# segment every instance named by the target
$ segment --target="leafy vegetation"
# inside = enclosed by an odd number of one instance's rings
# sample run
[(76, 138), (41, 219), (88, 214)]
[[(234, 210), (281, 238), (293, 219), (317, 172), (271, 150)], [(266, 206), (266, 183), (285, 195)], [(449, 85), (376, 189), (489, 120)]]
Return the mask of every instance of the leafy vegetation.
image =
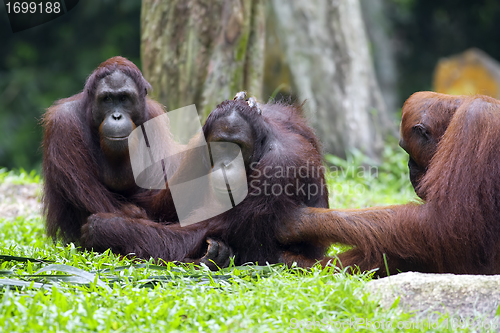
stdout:
[[(280, 265), (231, 267), (217, 272), (211, 272), (205, 267), (169, 263), (159, 266), (152, 262), (139, 262), (119, 257), (109, 252), (101, 253), (81, 252), (72, 244), (65, 246), (53, 243), (44, 236), (42, 217), (36, 215), (0, 220), (0, 320), (5, 332), (41, 332), (52, 331), (92, 332), (238, 331), (253, 332), (392, 331), (402, 331), (397, 327), (405, 324), (409, 331), (420, 332), (422, 327), (411, 327), (412, 316), (399, 310), (394, 306), (390, 309), (381, 309), (374, 298), (363, 289), (371, 274), (350, 276), (331, 268), (306, 270), (298, 268), (286, 268)], [(356, 173), (329, 172), (329, 187), (344, 183), (366, 189), (363, 193), (347, 192), (342, 195), (332, 192), (331, 203), (333, 207), (355, 207), (374, 204), (402, 203), (413, 198), (405, 164), (405, 155), (399, 150), (387, 148), (384, 161), (378, 167), (378, 174), (363, 175)], [(4, 168), (0, 172), (0, 185), (5, 182), (28, 183), (39, 180), (38, 176), (24, 172), (8, 172)], [(346, 161), (333, 157), (327, 158), (344, 169), (366, 165), (367, 159), (355, 151)], [(434, 331), (449, 331), (442, 327)], [(339, 248), (332, 247), (332, 252), (338, 252)]]
[(35, 169), (40, 170), (41, 158), (40, 144), (42, 136), (42, 130), (39, 122), (44, 111), (56, 100), (72, 96), (82, 90), (88, 75), (103, 61), (113, 56), (120, 55), (127, 57), (136, 64), (140, 64), (139, 54), (140, 50), (140, 15), (141, 1), (127, 0), (115, 1), (106, 0), (94, 2), (81, 1), (74, 9), (59, 18), (39, 26), (17, 33), (12, 33), (6, 13), (0, 16), (0, 39), (2, 43), (0, 50), (0, 113), (0, 166)]
[[(140, 67), (140, 21), (141, 1), (134, 0), (80, 1), (76, 7), (65, 15), (40, 26), (13, 34), (6, 14), (0, 15), (0, 39), (3, 43), (0, 52), (0, 165), (12, 168), (40, 169), (41, 154), (40, 145), (42, 131), (38, 123), (45, 109), (58, 99), (71, 96), (82, 90), (86, 78), (101, 62), (110, 57), (120, 55), (127, 57)], [(395, 46), (399, 79), (397, 83), (399, 105), (415, 91), (431, 89), (432, 73), (438, 60), (472, 47), (480, 48), (496, 59), (500, 59), (500, 33), (500, 2), (492, 0), (440, 0), (388, 0), (383, 2), (386, 19), (380, 17), (380, 24), (384, 26)], [(277, 94), (281, 87), (277, 87), (272, 96)]]
[(369, 207), (377, 205), (402, 204), (418, 199), (409, 181), (407, 161), (407, 155), (398, 147), (386, 146), (383, 153), (383, 159), (381, 163), (377, 163), (364, 155), (358, 151), (352, 151), (345, 160), (332, 155), (328, 155), (324, 158), (330, 163), (328, 167), (329, 172), (327, 179), (330, 196), (330, 203), (331, 207), (342, 208), (346, 207), (353, 208)]
[(28, 173), (24, 169), (20, 169), (19, 172), (9, 171), (5, 168), (0, 168), (0, 183), (8, 182), (14, 184), (38, 183), (40, 183), (40, 175), (35, 172), (34, 170)]

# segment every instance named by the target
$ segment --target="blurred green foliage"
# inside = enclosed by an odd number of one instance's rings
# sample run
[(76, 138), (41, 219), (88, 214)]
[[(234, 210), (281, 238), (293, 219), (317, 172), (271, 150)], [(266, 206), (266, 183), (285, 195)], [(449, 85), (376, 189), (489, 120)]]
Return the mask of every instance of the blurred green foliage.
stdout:
[[(103, 0), (99, 1), (82, 1), (66, 15), (37, 27), (14, 34), (11, 31), (5, 9), (0, 7), (0, 167), (34, 169), (40, 169), (42, 132), (39, 121), (45, 109), (58, 99), (68, 97), (82, 90), (87, 76), (103, 61), (115, 55), (122, 55), (140, 65), (140, 12), (141, 2), (136, 0), (123, 0), (119, 1)], [(401, 102), (415, 91), (431, 89), (432, 71), (439, 58), (460, 52), (470, 47), (478, 47), (500, 61), (500, 2), (496, 0), (384, 0), (396, 44), (399, 75), (399, 94)]]
[(43, 113), (55, 100), (73, 95), (81, 91), (89, 74), (103, 61), (112, 56), (123, 55), (138, 65), (140, 60), (140, 12), (141, 2), (136, 0), (108, 1), (82, 1), (71, 11), (59, 18), (31, 29), (16, 33), (12, 33), (4, 7), (0, 7), (0, 166), (11, 168), (40, 169), (42, 131), (39, 122)]
[(40, 183), (40, 174), (33, 170), (29, 172), (23, 169), (15, 170), (9, 170), (6, 168), (0, 168), (0, 183), (8, 182), (14, 184), (21, 184)]
[(392, 27), (392, 31), (396, 47), (399, 76), (398, 84), (400, 100), (403, 101), (416, 91), (423, 90), (432, 90), (432, 75), (436, 64), (440, 58), (460, 53), (471, 47), (475, 47), (484, 51), (494, 58), (500, 61), (500, 1), (493, 0), (385, 0), (388, 11), (387, 15)]
[(336, 156), (327, 154), (325, 158), (329, 172), (326, 176), (331, 208), (361, 208), (381, 205), (404, 204), (413, 201), (419, 201), (409, 180), (408, 155), (393, 142), (384, 147), (381, 162), (375, 162), (358, 150), (354, 150), (348, 153), (345, 160)]

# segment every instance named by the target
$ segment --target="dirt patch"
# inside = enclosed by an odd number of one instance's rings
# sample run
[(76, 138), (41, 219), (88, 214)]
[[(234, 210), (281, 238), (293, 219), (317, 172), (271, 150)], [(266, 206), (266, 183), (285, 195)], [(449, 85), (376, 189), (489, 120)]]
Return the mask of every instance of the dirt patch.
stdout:
[(14, 219), (18, 216), (39, 215), (41, 214), (41, 186), (38, 184), (15, 184), (8, 182), (0, 183), (0, 218)]

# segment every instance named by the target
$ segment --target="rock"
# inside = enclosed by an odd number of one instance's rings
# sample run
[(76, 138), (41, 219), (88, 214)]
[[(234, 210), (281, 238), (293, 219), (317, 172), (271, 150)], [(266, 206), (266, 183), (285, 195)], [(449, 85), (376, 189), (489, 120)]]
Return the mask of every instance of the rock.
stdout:
[(481, 94), (490, 96), (499, 99), (500, 97), (500, 64), (484, 52), (478, 49), (472, 49), (468, 50), (461, 54), (442, 59), (438, 63), (434, 73), (433, 90), (437, 92), (455, 95), (462, 95)]
[[(500, 317), (494, 315), (500, 312), (499, 308), (500, 302), (500, 275), (491, 276), (442, 274), (428, 274), (409, 272), (367, 282), (366, 290), (380, 302), (381, 306), (387, 309), (391, 307), (400, 296), (398, 307), (403, 310), (415, 313), (417, 319), (426, 319), (432, 322), (439, 322), (443, 325), (466, 325), (471, 329), (493, 328), (494, 331), (500, 331)], [(449, 320), (445, 318), (446, 312), (450, 315)]]

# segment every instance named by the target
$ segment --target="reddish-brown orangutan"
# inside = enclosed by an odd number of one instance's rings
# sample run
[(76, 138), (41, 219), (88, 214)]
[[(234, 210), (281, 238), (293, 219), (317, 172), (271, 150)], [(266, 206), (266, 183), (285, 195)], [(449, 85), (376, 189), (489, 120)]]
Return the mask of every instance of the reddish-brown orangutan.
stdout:
[(425, 200), (425, 194), (421, 192), (418, 185), (421, 179), (427, 170), (432, 157), (435, 153), (439, 142), (456, 110), (468, 96), (459, 96), (449, 95), (432, 92), (418, 92), (409, 97), (404, 104), (402, 110), (402, 118), (400, 132), (401, 136), (400, 141), (400, 145), (409, 155), (409, 160), (408, 164), (410, 177), (411, 182), (418, 196)]
[[(44, 188), (44, 211), (46, 215), (46, 229), (49, 236), (69, 242), (76, 242), (85, 247), (88, 237), (81, 238), (81, 227), (87, 224), (88, 217), (96, 213), (113, 213), (134, 218), (146, 217), (146, 213), (137, 204), (136, 196), (147, 202), (149, 194), (153, 194), (136, 186), (131, 167), (128, 148), (128, 137), (132, 130), (151, 118), (164, 114), (163, 106), (147, 97), (147, 90), (151, 88), (138, 68), (130, 61), (122, 57), (114, 57), (102, 63), (89, 77), (82, 92), (69, 98), (60, 100), (48, 109), (43, 119), (44, 131), (43, 150), (44, 148), (43, 171), (45, 177)], [(205, 243), (206, 237), (203, 230), (188, 235), (187, 230), (170, 230), (166, 239), (169, 248), (176, 248), (178, 242), (186, 241), (189, 247), (194, 243), (193, 238)], [(184, 252), (179, 251), (172, 256), (172, 260), (185, 260)], [(134, 225), (123, 232), (132, 233), (136, 231)], [(218, 246), (214, 246), (211, 253), (218, 251)], [(167, 147), (174, 143), (164, 142)], [(217, 259), (217, 254), (212, 259)]]
[(468, 274), (500, 274), (500, 199), (500, 159), (497, 152), (500, 142), (500, 101), (484, 96), (472, 96), (465, 99), (456, 110), (437, 147), (425, 174), (419, 184), (420, 192), (425, 193), (426, 203), (355, 210), (332, 210), (313, 208), (304, 208), (295, 220), (285, 220), (277, 234), (281, 243), (293, 243), (301, 240), (326, 245), (336, 242), (353, 245), (353, 249), (339, 255), (338, 265), (357, 267), (362, 271), (377, 269), (379, 277), (404, 271)]
[[(193, 237), (191, 244), (173, 239), (167, 235), (173, 230), (184, 230), (189, 236), (197, 231), (208, 229), (207, 235), (228, 245), (237, 255), (235, 263), (257, 262), (261, 264), (283, 262), (289, 264), (296, 262), (302, 266), (309, 266), (324, 258), (326, 246), (314, 240), (300, 239), (295, 242), (280, 243), (277, 239), (276, 232), (284, 222), (296, 220), (303, 206), (328, 208), (328, 194), (324, 179), (319, 143), (311, 128), (307, 126), (300, 107), (281, 104), (271, 104), (257, 105), (253, 99), (245, 100), (245, 94), (239, 93), (235, 100), (222, 102), (209, 116), (203, 128), (204, 137), (211, 150), (187, 155), (179, 170), (190, 169), (168, 180), (169, 186), (191, 180), (189, 174), (201, 176), (208, 165), (208, 170), (224, 169), (226, 173), (209, 172), (212, 198), (219, 198), (237, 195), (234, 188), (212, 184), (236, 184), (243, 178), (246, 182), (248, 193), (243, 201), (224, 213), (198, 223), (182, 227), (178, 224), (164, 225), (147, 220), (100, 213), (92, 216), (85, 234), (87, 245), (96, 248), (110, 248), (117, 253), (146, 253), (151, 256), (169, 260), (183, 252), (185, 256), (198, 257), (204, 253), (203, 239)], [(159, 192), (147, 209), (151, 220), (165, 221), (170, 214), (172, 195), (168, 189)], [(196, 200), (201, 189), (195, 188), (187, 193), (184, 203), (188, 205)], [(209, 216), (211, 206), (204, 206), (192, 212), (193, 216)], [(244, 163), (244, 170), (239, 169), (233, 164), (240, 150)], [(239, 149), (221, 149), (221, 143), (235, 143)], [(182, 244), (174, 248), (170, 247), (170, 243)], [(188, 252), (194, 248), (201, 252)]]
[(65, 241), (79, 242), (81, 228), (90, 214), (98, 212), (116, 212), (134, 209), (130, 204), (130, 197), (140, 190), (135, 184), (129, 160), (127, 138), (133, 129), (147, 120), (164, 113), (162, 106), (147, 97), (147, 91), (151, 87), (133, 63), (122, 57), (114, 57), (102, 63), (89, 77), (82, 92), (69, 98), (57, 101), (48, 109), (43, 118), (44, 134), (43, 147), (44, 151), (43, 168), (45, 178), (44, 189), (44, 210), (47, 215), (46, 226), (48, 235), (54, 238), (59, 237)]

